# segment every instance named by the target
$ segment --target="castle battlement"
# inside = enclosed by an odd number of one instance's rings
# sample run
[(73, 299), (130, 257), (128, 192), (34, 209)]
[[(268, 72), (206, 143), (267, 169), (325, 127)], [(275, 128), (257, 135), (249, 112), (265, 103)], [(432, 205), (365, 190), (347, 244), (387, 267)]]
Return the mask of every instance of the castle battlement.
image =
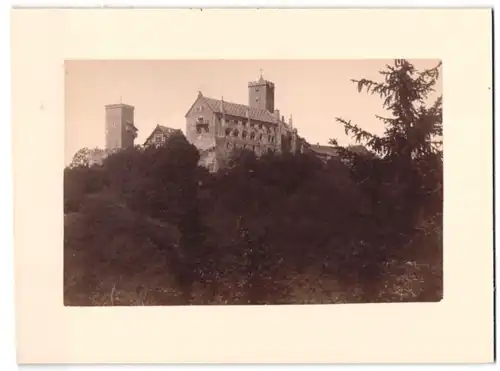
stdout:
[(261, 80), (257, 81), (252, 81), (248, 83), (248, 87), (256, 87), (266, 85), (271, 88), (274, 88), (275, 86), (275, 84), (274, 83), (267, 80)]

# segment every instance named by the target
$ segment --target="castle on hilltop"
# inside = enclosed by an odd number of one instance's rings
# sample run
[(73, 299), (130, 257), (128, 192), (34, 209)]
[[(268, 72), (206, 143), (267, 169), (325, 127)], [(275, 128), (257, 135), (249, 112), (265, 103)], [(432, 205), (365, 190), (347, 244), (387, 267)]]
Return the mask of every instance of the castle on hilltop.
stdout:
[[(324, 147), (328, 146), (316, 146), (308, 144), (298, 133), (293, 124), (291, 114), (287, 122), (275, 105), (275, 86), (273, 82), (264, 79), (261, 75), (258, 81), (252, 81), (248, 83), (248, 105), (228, 102), (223, 99), (216, 99), (204, 96), (201, 90), (185, 115), (185, 138), (200, 151), (200, 165), (207, 167), (212, 173), (226, 166), (232, 151), (236, 149), (244, 149), (253, 151), (257, 156), (270, 152), (281, 153), (295, 153), (313, 150), (322, 158), (326, 159), (335, 155), (329, 146), (327, 152)], [(113, 151), (133, 147), (138, 130), (134, 122), (134, 107), (130, 105), (121, 103), (105, 105), (106, 131), (105, 149), (93, 151), (89, 160), (90, 164), (101, 163), (106, 156)], [(182, 133), (181, 130), (158, 125), (145, 141), (144, 146), (161, 145), (173, 133)]]

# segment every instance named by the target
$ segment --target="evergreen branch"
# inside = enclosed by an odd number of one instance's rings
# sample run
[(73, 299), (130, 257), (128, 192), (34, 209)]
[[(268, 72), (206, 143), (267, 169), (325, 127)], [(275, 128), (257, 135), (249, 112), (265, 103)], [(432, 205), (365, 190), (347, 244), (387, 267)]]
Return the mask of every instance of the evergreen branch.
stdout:
[(442, 65), (442, 61), (440, 61), (435, 67), (428, 69), (424, 70), (419, 74), (421, 78), (429, 78), (433, 80), (437, 80), (438, 79), (440, 74), (439, 70)]
[(353, 79), (350, 81), (356, 84), (357, 84), (358, 92), (360, 92), (365, 88), (367, 93), (372, 94), (370, 95), (377, 94), (381, 97), (386, 97), (389, 93), (390, 91), (389, 86), (383, 83), (379, 83), (372, 80), (364, 79), (359, 80)]
[(439, 62), (435, 67), (420, 72), (418, 77), (415, 81), (418, 93), (419, 93), (425, 97), (431, 92), (435, 91), (433, 87), (434, 87), (438, 79), (440, 74), (439, 70), (443, 62)]
[(355, 139), (357, 143), (364, 141), (376, 151), (379, 151), (379, 148), (381, 148), (383, 143), (381, 138), (367, 131), (362, 129), (358, 126), (351, 123), (351, 121), (347, 121), (337, 116), (336, 121), (344, 125), (346, 135), (350, 136)]
[(338, 140), (335, 138), (331, 138), (328, 143), (333, 146), (338, 146)]
[(391, 123), (393, 124), (398, 122), (398, 119), (396, 118), (389, 118), (377, 115), (374, 116), (379, 120), (380, 120), (385, 123)]

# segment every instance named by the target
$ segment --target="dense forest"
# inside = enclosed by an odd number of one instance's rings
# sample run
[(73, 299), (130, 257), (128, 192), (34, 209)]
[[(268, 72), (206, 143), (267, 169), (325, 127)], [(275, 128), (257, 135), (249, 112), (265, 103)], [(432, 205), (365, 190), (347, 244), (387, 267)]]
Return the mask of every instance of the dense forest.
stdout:
[(99, 166), (90, 166), (78, 156), (64, 171), (64, 305), (297, 304), (320, 304), (366, 302), (439, 301), (443, 296), (442, 260), (443, 165), (442, 160), (442, 98), (428, 102), (439, 77), (440, 66), (419, 72), (408, 60), (396, 60), (381, 71), (381, 81), (353, 80), (360, 93), (377, 94), (389, 117), (378, 117), (385, 124), (385, 132), (379, 137), (342, 118), (332, 119), (332, 125), (343, 125), (347, 134), (368, 150), (362, 152), (339, 146), (339, 156), (324, 162), (312, 153), (255, 155), (247, 151), (234, 152), (227, 167), (213, 174), (198, 166), (199, 152), (180, 134), (175, 134), (161, 147), (135, 148), (113, 153)]

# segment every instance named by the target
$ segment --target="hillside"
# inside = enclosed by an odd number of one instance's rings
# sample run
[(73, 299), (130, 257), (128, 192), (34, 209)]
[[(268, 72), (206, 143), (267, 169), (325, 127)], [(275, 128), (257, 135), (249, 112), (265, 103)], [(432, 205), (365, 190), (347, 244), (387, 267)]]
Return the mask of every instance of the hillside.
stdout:
[[(392, 218), (380, 221), (373, 217), (373, 202), (353, 180), (349, 168), (337, 159), (324, 164), (310, 155), (268, 156), (257, 160), (251, 153), (242, 153), (228, 170), (212, 175), (195, 165), (189, 170), (171, 159), (175, 151), (179, 157), (186, 152), (197, 153), (179, 136), (177, 145), (148, 151), (138, 150), (116, 154), (109, 158), (103, 167), (67, 170), (66, 204), (78, 204), (70, 198), (81, 200), (76, 208), (67, 211), (65, 218), (65, 304), (70, 305), (153, 305), (242, 303), (327, 303), (377, 301), (412, 301), (427, 297), (438, 301), (441, 293), (439, 288), (422, 287), (422, 281), (428, 285), (441, 280), (440, 234), (432, 234), (418, 252), (414, 246), (402, 252), (397, 230), (381, 230)], [(189, 268), (192, 272), (188, 299), (185, 290), (185, 272)], [(113, 172), (118, 165), (128, 168), (126, 173)], [(201, 236), (198, 241), (192, 236), (182, 237), (183, 232)], [(190, 186), (194, 196), (182, 194)], [(75, 196), (76, 187), (82, 189), (83, 195)], [(70, 180), (73, 175), (77, 180), (73, 189)], [(392, 240), (399, 248), (385, 245)], [(411, 241), (420, 235), (413, 231)], [(186, 217), (193, 221), (183, 226)], [(433, 255), (420, 254), (429, 249)], [(84, 187), (85, 174), (89, 187)], [(168, 179), (161, 174), (172, 174)]]

